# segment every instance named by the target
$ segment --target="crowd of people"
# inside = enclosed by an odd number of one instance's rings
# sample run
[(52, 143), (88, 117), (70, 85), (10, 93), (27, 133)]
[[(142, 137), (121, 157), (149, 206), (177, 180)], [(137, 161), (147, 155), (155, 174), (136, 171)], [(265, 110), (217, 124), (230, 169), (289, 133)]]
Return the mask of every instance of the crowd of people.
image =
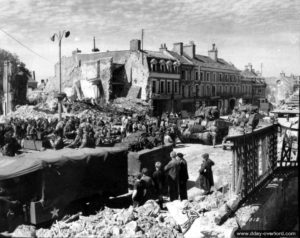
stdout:
[(259, 122), (259, 118), (258, 107), (251, 106), (253, 107), (249, 108), (245, 107), (240, 108), (236, 107), (234, 108), (232, 114), (228, 117), (229, 121), (233, 123), (233, 126), (244, 128), (246, 127), (247, 128), (254, 130), (257, 126)]
[(152, 148), (158, 145), (172, 143), (175, 145), (179, 130), (176, 122), (172, 122), (168, 117), (162, 118), (153, 118), (142, 116), (135, 116), (137, 117), (123, 115), (118, 119), (111, 117), (89, 116), (82, 117), (74, 116), (65, 117), (61, 121), (57, 118), (43, 118), (31, 119), (11, 118), (7, 123), (0, 123), (0, 148), (3, 155), (13, 156), (20, 150), (23, 139), (32, 140), (38, 140), (42, 141), (43, 147), (58, 150), (64, 148), (79, 148), (101, 146), (111, 146), (116, 143), (126, 141), (130, 136), (139, 134), (141, 138), (130, 145), (129, 150), (133, 150), (137, 151), (146, 148)]
[[(171, 161), (163, 167), (160, 161), (155, 163), (155, 170), (152, 175), (148, 173), (148, 168), (143, 168), (141, 172), (137, 176), (134, 186), (132, 196), (133, 206), (139, 206), (145, 203), (149, 199), (156, 199), (162, 208), (162, 205), (164, 200), (163, 197), (166, 193), (165, 188), (167, 188), (167, 193), (169, 197), (169, 201), (180, 200), (188, 200), (187, 188), (187, 184), (189, 177), (187, 162), (185, 159), (183, 154), (172, 151), (170, 154)], [(199, 170), (199, 177), (197, 180), (197, 187), (203, 190), (203, 195), (208, 195), (211, 191), (211, 187), (214, 186), (212, 167), (215, 163), (208, 157), (210, 156), (206, 153), (202, 155), (202, 162), (201, 166)]]

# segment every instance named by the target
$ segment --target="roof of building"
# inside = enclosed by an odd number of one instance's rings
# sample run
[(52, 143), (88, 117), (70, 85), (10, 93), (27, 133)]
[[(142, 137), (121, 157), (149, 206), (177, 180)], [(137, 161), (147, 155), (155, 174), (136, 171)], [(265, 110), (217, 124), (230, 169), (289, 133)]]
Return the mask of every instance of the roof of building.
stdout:
[(251, 79), (251, 81), (257, 84), (264, 84), (266, 83), (265, 78), (261, 77), (258, 73), (253, 70), (246, 69), (241, 72), (242, 77), (243, 75), (242, 80), (249, 79)]
[(100, 52), (82, 53), (76, 53), (79, 60), (86, 61), (95, 61), (101, 58), (106, 58), (111, 57), (113, 61), (113, 63), (120, 64), (125, 64), (126, 61), (130, 55), (130, 50), (125, 50), (121, 51), (112, 51)]
[(278, 78), (276, 77), (266, 77), (265, 80), (266, 84), (271, 85), (276, 85), (277, 83)]
[(227, 70), (236, 71), (241, 71), (238, 69), (232, 64), (228, 62), (223, 59), (219, 58), (215, 61), (209, 57), (208, 56), (200, 55), (196, 54), (194, 59), (193, 57), (193, 59), (183, 53), (183, 57), (184, 57), (195, 65), (212, 68)]
[(241, 73), (242, 76), (249, 78), (253, 78), (260, 77), (256, 74), (257, 73), (252, 70), (246, 69), (247, 70), (243, 70)]
[(144, 52), (146, 53), (147, 57), (152, 58), (150, 57), (155, 58), (170, 60), (176, 60), (176, 58), (171, 55), (167, 54), (162, 53), (164, 52), (156, 51), (151, 51), (145, 50)]
[(190, 65), (194, 65), (192, 61), (187, 58), (183, 55), (182, 56), (177, 53), (173, 51), (167, 51), (170, 55), (177, 59), (178, 59), (181, 64)]

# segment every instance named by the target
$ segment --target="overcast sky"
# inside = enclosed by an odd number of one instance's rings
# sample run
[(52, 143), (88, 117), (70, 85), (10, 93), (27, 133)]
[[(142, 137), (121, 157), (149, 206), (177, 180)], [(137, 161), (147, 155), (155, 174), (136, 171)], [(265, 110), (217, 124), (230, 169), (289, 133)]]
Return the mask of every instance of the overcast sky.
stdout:
[(39, 54), (42, 58), (34, 54), (0, 31), (0, 48), (4, 49), (17, 54), (30, 70), (35, 70), (38, 79), (54, 75), (54, 64), (58, 58), (58, 45), (49, 40), (52, 34), (61, 30), (70, 30), (71, 34), (69, 38), (63, 40), (62, 55), (69, 56), (74, 49), (78, 48), (85, 52), (90, 52), (93, 46), (92, 41), (94, 35), (96, 37), (97, 47), (100, 51), (113, 50), (128, 50), (130, 39), (140, 38), (142, 28), (145, 29), (144, 49), (157, 50), (161, 43), (166, 43), (170, 50), (174, 42), (185, 42), (194, 41), (197, 46), (196, 50), (198, 54), (206, 55), (212, 43), (216, 43), (219, 51), (219, 56), (232, 63), (240, 69), (244, 68), (250, 61), (257, 70), (263, 62), (263, 76), (278, 76), (282, 70), (287, 73), (300, 74), (300, 0), (294, 0), (170, 0), (58, 0), (0, 0), (0, 28)]

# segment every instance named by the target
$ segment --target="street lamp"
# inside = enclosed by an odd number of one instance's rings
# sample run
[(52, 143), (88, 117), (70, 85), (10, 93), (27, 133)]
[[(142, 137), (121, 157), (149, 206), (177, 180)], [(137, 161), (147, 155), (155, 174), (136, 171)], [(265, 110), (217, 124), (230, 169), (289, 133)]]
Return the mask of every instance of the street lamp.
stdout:
[(66, 31), (64, 30), (54, 34), (53, 35), (50, 39), (54, 42), (55, 41), (55, 37), (57, 38), (59, 47), (59, 89), (58, 102), (59, 120), (61, 120), (62, 114), (61, 116), (62, 111), (62, 107), (61, 102), (63, 98), (62, 93), (61, 73), (61, 42), (64, 36), (66, 38), (70, 36), (70, 31)]

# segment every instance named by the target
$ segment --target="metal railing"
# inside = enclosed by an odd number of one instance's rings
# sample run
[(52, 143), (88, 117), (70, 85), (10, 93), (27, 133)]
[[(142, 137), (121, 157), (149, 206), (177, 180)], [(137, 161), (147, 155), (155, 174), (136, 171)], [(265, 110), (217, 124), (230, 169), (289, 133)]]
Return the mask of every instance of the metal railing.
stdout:
[[(225, 141), (232, 141), (232, 173), (231, 190), (236, 194), (240, 194), (243, 199), (265, 182), (267, 178), (275, 172), (275, 170), (283, 168), (294, 168), (298, 166), (298, 153), (296, 148), (294, 148), (297, 143), (293, 134), (292, 138), (286, 131), (283, 140), (281, 153), (279, 156), (277, 148), (278, 140), (278, 134), (281, 128), (279, 124), (275, 124), (263, 127), (255, 130), (251, 133), (246, 133), (242, 135), (228, 136)], [(299, 131), (296, 128), (295, 131)]]
[(297, 128), (281, 126), (283, 136), (282, 143), (282, 148), (281, 150), (279, 159), (277, 161), (277, 167), (282, 168), (298, 167), (299, 153), (298, 154), (299, 134), (299, 128)]

